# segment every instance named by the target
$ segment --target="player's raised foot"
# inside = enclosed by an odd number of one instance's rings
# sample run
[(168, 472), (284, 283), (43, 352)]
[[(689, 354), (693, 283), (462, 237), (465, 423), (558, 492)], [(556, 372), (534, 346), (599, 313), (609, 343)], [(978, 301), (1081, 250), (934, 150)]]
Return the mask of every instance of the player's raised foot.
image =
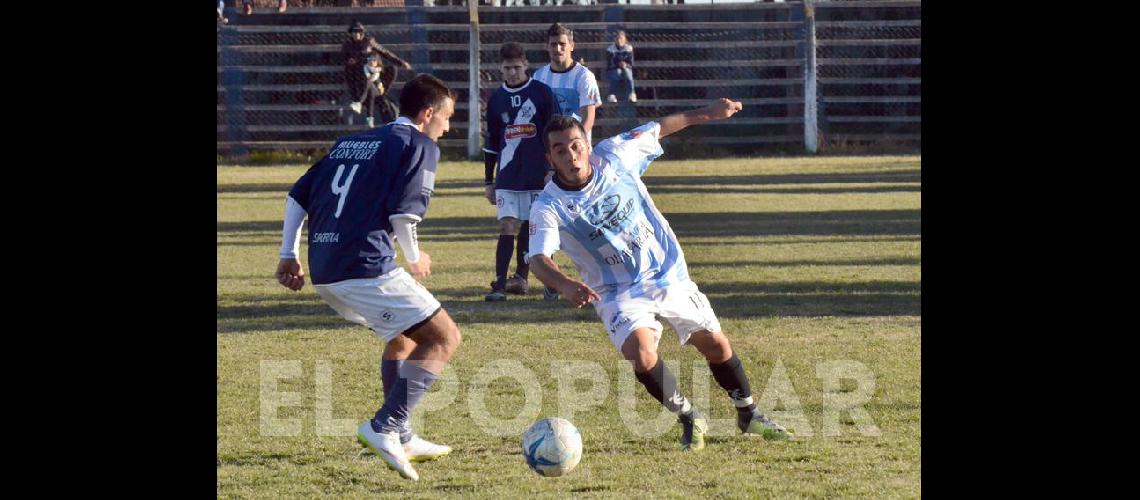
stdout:
[(705, 445), (704, 435), (707, 431), (707, 422), (705, 418), (696, 408), (692, 408), (692, 411), (688, 414), (682, 414), (678, 416), (678, 420), (682, 425), (682, 433), (680, 441), (682, 450), (687, 451), (695, 451), (703, 449)]
[(415, 481), (420, 478), (408, 459), (406, 451), (401, 443), (397, 432), (381, 433), (376, 432), (372, 427), (371, 421), (366, 421), (358, 428), (357, 437), (358, 441), (383, 459), (389, 467), (399, 473), (401, 477)]
[(786, 440), (792, 437), (792, 433), (779, 424), (776, 423), (758, 411), (758, 409), (754, 409), (750, 411), (738, 411), (738, 426), (744, 434), (756, 434), (760, 435), (767, 440)]
[(421, 438), (417, 435), (413, 435), (411, 439), (402, 445), (410, 462), (423, 462), (433, 460), (448, 454), (453, 450), (448, 446), (435, 444)]
[(506, 280), (505, 291), (507, 293), (519, 295), (526, 295), (529, 290), (529, 284), (527, 280), (519, 276), (515, 276)]
[(349, 104), (350, 109), (357, 113), (361, 113), (362, 111), (362, 103), (358, 102), (353, 102)]
[(544, 300), (549, 301), (558, 301), (561, 297), (560, 293), (553, 289), (552, 288), (544, 287)]
[(614, 94), (610, 94), (607, 98), (607, 102), (614, 103), (618, 102), (617, 101), (617, 99), (615, 95)]

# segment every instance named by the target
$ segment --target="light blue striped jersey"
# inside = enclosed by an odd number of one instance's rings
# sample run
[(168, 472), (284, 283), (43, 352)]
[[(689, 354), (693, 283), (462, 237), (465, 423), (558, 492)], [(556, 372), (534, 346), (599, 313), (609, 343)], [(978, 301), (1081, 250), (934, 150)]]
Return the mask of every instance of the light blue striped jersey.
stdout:
[(584, 282), (608, 301), (639, 297), (655, 287), (660, 288), (689, 278), (683, 253), (669, 224), (655, 206), (641, 179), (650, 162), (664, 153), (657, 138), (661, 128), (655, 121), (600, 142), (588, 159), (594, 171), (588, 183), (578, 191), (563, 190), (556, 182), (549, 182), (532, 207), (530, 218), (530, 256), (541, 255), (550, 256), (560, 250), (570, 257)]
[(545, 84), (551, 88), (556, 97), (559, 110), (555, 113), (566, 116), (572, 116), (580, 122), (584, 119), (579, 113), (581, 107), (589, 105), (601, 106), (600, 91), (595, 76), (588, 68), (574, 61), (570, 68), (561, 72), (553, 71), (549, 64), (536, 70), (532, 78)]

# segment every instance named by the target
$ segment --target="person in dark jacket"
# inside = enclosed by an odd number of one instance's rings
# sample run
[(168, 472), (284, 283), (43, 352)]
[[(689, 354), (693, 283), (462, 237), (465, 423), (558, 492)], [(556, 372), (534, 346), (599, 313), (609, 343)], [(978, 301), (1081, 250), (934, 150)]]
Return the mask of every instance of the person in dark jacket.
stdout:
[(395, 54), (381, 46), (374, 37), (367, 36), (363, 24), (355, 21), (349, 28), (350, 39), (342, 43), (342, 54), (344, 58), (344, 73), (350, 101), (356, 103), (365, 92), (367, 83), (364, 69), (368, 56), (372, 54), (377, 54), (387, 62), (392, 63), (395, 67), (385, 64), (380, 78), (384, 89), (389, 89), (396, 76), (396, 67), (400, 67), (406, 70), (411, 70), (412, 66)]
[(614, 43), (606, 49), (608, 54), (607, 69), (607, 76), (610, 94), (606, 99), (610, 102), (617, 102), (619, 95), (624, 97), (628, 96), (628, 101), (637, 102), (632, 71), (634, 61), (633, 46), (629, 44), (626, 32), (620, 29), (616, 34)]

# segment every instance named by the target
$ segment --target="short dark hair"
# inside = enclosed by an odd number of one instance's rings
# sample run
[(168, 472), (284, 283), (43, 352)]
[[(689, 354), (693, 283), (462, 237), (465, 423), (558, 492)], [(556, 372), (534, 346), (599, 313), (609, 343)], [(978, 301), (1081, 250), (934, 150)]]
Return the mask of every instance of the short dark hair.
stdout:
[(543, 138), (544, 150), (549, 153), (550, 149), (549, 135), (553, 132), (558, 132), (568, 130), (575, 127), (581, 132), (584, 139), (588, 136), (581, 122), (572, 116), (562, 115), (553, 115), (545, 126)]
[(526, 55), (524, 47), (520, 44), (515, 42), (508, 42), (503, 44), (500, 50), (500, 54), (501, 60), (514, 59), (526, 59)]
[(569, 41), (573, 41), (573, 31), (569, 28), (561, 24), (556, 22), (550, 26), (547, 32), (547, 38), (556, 37), (563, 35), (567, 35)]
[(440, 79), (429, 74), (419, 74), (405, 84), (400, 94), (399, 102), (401, 116), (414, 117), (425, 109), (430, 108), (438, 112), (448, 97), (455, 101), (455, 93)]

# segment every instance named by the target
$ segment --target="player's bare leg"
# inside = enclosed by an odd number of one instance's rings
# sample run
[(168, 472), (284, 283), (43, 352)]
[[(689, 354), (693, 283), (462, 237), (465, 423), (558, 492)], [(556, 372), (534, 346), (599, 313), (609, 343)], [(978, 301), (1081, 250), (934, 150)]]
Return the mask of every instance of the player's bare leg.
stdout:
[(688, 343), (694, 346), (706, 359), (715, 380), (726, 391), (736, 407), (738, 413), (737, 424), (743, 433), (759, 434), (770, 440), (781, 440), (790, 438), (790, 432), (761, 413), (753, 401), (749, 380), (744, 371), (742, 363), (733, 351), (727, 337), (721, 332), (712, 332), (702, 330), (691, 334)]
[(707, 423), (705, 418), (680, 392), (675, 378), (668, 368), (660, 360), (657, 354), (657, 338), (653, 329), (644, 327), (634, 330), (623, 344), (621, 351), (625, 359), (631, 362), (637, 379), (653, 397), (663, 404), (667, 409), (678, 416), (678, 420), (682, 425), (681, 445), (683, 450), (701, 450), (704, 446), (704, 435), (707, 431)]
[(399, 370), (398, 377), (387, 394), (383, 405), (372, 420), (363, 424), (358, 430), (358, 440), (383, 458), (389, 466), (407, 479), (418, 480), (418, 474), (412, 466), (398, 436), (412, 411), (455, 353), (461, 341), (461, 333), (446, 311), (440, 308), (436, 314), (422, 324), (403, 333), (416, 344)]

